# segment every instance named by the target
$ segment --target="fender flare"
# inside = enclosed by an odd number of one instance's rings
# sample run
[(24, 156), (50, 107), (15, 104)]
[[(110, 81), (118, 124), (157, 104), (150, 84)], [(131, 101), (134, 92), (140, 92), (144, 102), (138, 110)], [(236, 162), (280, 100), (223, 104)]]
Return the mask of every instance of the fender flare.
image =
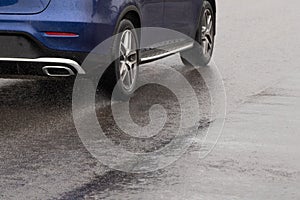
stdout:
[(114, 34), (118, 34), (116, 33), (117, 31), (117, 29), (121, 21), (128, 12), (133, 11), (137, 13), (139, 16), (141, 20), (141, 14), (139, 10), (136, 5), (129, 5), (125, 7), (122, 11), (118, 17), (114, 30)]

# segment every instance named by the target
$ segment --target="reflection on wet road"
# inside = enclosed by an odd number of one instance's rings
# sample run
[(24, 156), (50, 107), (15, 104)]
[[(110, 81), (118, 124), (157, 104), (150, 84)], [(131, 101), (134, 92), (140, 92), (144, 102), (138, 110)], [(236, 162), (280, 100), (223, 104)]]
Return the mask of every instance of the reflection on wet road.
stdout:
[[(1, 88), (1, 117), (1, 170), (1, 194), (6, 198), (20, 199), (37, 197), (51, 197), (54, 191), (62, 191), (59, 184), (64, 180), (68, 180), (72, 181), (72, 177), (80, 171), (87, 170), (96, 164), (89, 154), (82, 145), (72, 124), (71, 105), (71, 85), (63, 82), (35, 81), (23, 81)], [(77, 176), (73, 181), (80, 180)]]
[[(93, 188), (100, 187), (96, 190), (103, 188), (109, 188), (115, 178), (119, 183), (121, 179), (131, 178), (131, 174), (125, 174), (114, 171), (109, 171), (92, 157), (83, 146), (78, 136), (72, 120), (72, 81), (59, 80), (55, 81), (39, 80), (26, 80), (0, 88), (1, 100), (1, 152), (1, 177), (3, 196), (9, 198), (17, 198), (22, 197), (34, 198), (55, 197), (68, 191), (75, 191), (65, 194), (66, 198), (71, 198), (72, 195), (87, 195)], [(180, 119), (180, 107), (175, 96), (166, 88), (152, 84), (140, 88), (130, 102), (130, 110), (133, 120), (138, 124), (142, 126), (149, 124), (149, 110), (152, 105), (159, 104), (163, 106), (168, 115), (168, 120), (162, 131), (152, 138), (146, 139), (135, 139), (121, 132), (115, 124), (107, 98), (100, 92), (96, 96), (98, 106), (97, 111), (98, 119), (108, 137), (116, 143), (122, 145), (128, 150), (136, 153), (153, 151), (162, 147), (170, 142), (173, 138), (172, 134), (177, 130)], [(210, 109), (209, 92), (196, 69), (186, 69), (179, 65), (177, 68), (191, 83), (197, 94), (200, 104), (202, 118), (209, 117)], [(148, 77), (165, 73), (159, 70), (159, 66), (149, 65), (142, 69), (141, 81)], [(111, 182), (101, 181), (103, 178)], [(155, 71), (152, 67), (158, 67)]]

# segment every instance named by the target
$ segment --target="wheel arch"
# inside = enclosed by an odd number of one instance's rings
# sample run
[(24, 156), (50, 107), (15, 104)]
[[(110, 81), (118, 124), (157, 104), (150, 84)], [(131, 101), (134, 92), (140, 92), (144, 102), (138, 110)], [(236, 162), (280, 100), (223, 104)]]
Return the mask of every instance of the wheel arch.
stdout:
[(210, 1), (210, 3), (212, 6), (213, 10), (216, 16), (216, 1), (214, 0), (207, 0), (209, 3)]
[(130, 20), (134, 25), (137, 28), (141, 28), (141, 14), (137, 7), (134, 5), (129, 5), (124, 8), (118, 18), (115, 28), (114, 34), (116, 34), (117, 29), (121, 21), (121, 20), (126, 19)]

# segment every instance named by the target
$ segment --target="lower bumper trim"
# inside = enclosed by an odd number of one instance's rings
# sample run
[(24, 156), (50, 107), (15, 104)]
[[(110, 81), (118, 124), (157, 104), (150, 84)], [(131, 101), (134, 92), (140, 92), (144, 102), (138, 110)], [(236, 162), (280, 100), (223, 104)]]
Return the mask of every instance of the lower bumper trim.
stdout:
[(28, 58), (1, 58), (0, 56), (0, 62), (13, 62), (28, 63), (32, 63), (45, 64), (45, 66), (49, 66), (49, 63), (51, 66), (52, 62), (54, 65), (61, 64), (69, 66), (76, 70), (77, 73), (80, 74), (86, 74), (82, 67), (75, 61), (70, 59), (60, 58), (52, 58), (48, 57), (40, 58), (32, 58), (34, 59)]

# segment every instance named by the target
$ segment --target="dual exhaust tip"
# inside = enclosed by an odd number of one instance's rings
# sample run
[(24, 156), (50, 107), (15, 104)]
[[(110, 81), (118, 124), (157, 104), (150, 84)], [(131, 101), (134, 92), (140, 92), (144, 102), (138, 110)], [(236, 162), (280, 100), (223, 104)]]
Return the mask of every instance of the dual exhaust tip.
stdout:
[(42, 68), (44, 74), (51, 77), (67, 77), (75, 75), (74, 71), (68, 67), (64, 66), (46, 66)]
[(17, 62), (21, 65), (24, 63), (31, 64), (38, 63), (42, 65), (42, 70), (45, 75), (53, 77), (65, 77), (72, 76), (76, 74), (86, 74), (85, 70), (81, 67), (79, 63), (73, 60), (65, 58), (46, 57), (34, 58), (22, 58), (0, 57), (0, 63), (2, 62), (9, 63), (13, 63)]

